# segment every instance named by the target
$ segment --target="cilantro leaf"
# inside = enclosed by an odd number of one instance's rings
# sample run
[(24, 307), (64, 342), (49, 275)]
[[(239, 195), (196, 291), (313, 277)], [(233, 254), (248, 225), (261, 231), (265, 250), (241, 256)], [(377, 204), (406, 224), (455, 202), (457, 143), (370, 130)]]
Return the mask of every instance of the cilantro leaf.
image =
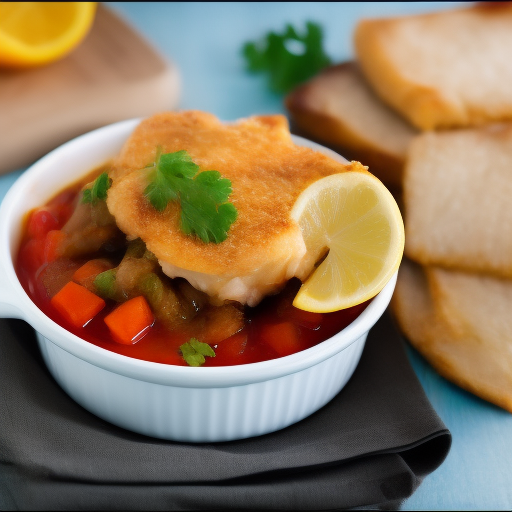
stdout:
[(180, 228), (186, 235), (197, 236), (205, 243), (213, 242), (219, 243), (225, 240), (230, 227), (237, 217), (237, 211), (233, 204), (227, 201), (232, 191), (230, 179), (222, 178), (220, 172), (211, 170), (199, 172), (199, 166), (193, 162), (186, 150), (163, 154), (159, 148), (154, 163), (149, 166), (150, 172), (148, 177), (149, 183), (144, 192), (153, 207), (159, 211), (164, 211), (170, 201), (176, 201), (180, 203), (181, 210), (180, 217)]
[(195, 338), (191, 338), (187, 343), (181, 345), (180, 348), (183, 357), (189, 366), (195, 366), (195, 367), (203, 365), (205, 362), (205, 356), (210, 357), (215, 357), (215, 353), (212, 347), (205, 343), (201, 342)]
[(88, 188), (83, 191), (82, 199), (82, 203), (87, 203), (96, 204), (98, 200), (105, 200), (107, 197), (107, 192), (111, 185), (111, 180), (106, 172), (104, 172), (98, 176), (93, 183), (92, 187)]
[(265, 38), (255, 42), (247, 42), (243, 47), (242, 52), (246, 60), (248, 70), (252, 72), (267, 72), (269, 76), (269, 84), (271, 89), (279, 93), (287, 93), (299, 84), (314, 76), (322, 69), (331, 64), (331, 60), (325, 53), (322, 45), (323, 39), (323, 33), (321, 28), (318, 24), (311, 22), (306, 22), (306, 34), (301, 35), (289, 23), (282, 34), (269, 32)]

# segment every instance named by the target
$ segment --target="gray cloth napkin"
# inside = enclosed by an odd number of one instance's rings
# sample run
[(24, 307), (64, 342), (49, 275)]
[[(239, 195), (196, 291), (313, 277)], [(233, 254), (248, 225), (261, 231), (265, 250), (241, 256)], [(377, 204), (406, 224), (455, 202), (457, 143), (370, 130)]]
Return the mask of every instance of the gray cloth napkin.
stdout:
[(129, 432), (104, 422), (80, 407), (61, 390), (47, 371), (40, 356), (32, 329), (21, 320), (0, 320), (0, 510), (148, 510), (253, 509), (326, 510), (360, 507), (395, 508), (415, 491), (422, 479), (440, 465), (449, 451), (452, 437), (429, 403), (408, 361), (402, 341), (387, 312), (371, 331), (359, 365), (346, 387), (324, 408), (302, 421), (278, 432), (255, 438), (227, 443), (192, 444), (161, 441)]

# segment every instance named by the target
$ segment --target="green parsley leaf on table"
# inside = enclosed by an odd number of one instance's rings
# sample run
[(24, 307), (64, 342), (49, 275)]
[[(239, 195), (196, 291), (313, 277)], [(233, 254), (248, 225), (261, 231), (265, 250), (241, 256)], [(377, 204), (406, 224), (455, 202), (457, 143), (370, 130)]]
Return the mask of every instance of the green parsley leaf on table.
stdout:
[(212, 347), (205, 343), (199, 341), (195, 338), (191, 338), (188, 342), (181, 345), (180, 348), (183, 357), (189, 366), (199, 367), (205, 363), (205, 356), (210, 357), (215, 357), (215, 353)]
[(312, 22), (306, 22), (306, 32), (303, 36), (297, 32), (295, 28), (288, 24), (282, 34), (271, 32), (261, 41), (246, 43), (243, 48), (243, 54), (247, 63), (247, 69), (252, 72), (268, 72), (270, 88), (279, 93), (287, 93), (299, 84), (314, 76), (322, 69), (331, 64), (331, 60), (325, 53), (322, 45), (323, 39), (323, 33), (320, 26)]
[(92, 187), (88, 188), (83, 191), (82, 199), (82, 203), (87, 203), (96, 204), (98, 200), (105, 200), (107, 197), (107, 192), (111, 185), (111, 180), (106, 172), (104, 172), (98, 176), (93, 183)]
[(211, 170), (199, 172), (199, 166), (193, 162), (187, 151), (183, 150), (172, 153), (162, 154), (158, 147), (154, 164), (150, 165), (149, 183), (144, 192), (153, 207), (159, 211), (164, 211), (170, 201), (178, 201), (181, 207), (180, 228), (187, 235), (196, 235), (205, 243), (213, 242), (219, 243), (225, 240), (230, 227), (237, 217), (237, 211), (233, 204), (227, 201), (232, 191), (230, 180), (222, 177), (218, 171)]

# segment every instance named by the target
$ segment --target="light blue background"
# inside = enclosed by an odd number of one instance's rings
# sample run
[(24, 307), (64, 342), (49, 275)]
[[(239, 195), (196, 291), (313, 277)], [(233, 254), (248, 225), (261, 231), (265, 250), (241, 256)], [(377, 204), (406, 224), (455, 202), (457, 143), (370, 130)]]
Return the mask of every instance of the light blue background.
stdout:
[[(264, 77), (246, 74), (240, 50), (244, 42), (260, 38), (270, 30), (281, 31), (287, 22), (302, 28), (306, 20), (316, 21), (324, 27), (326, 51), (335, 62), (353, 57), (352, 31), (359, 18), (403, 14), (449, 8), (450, 4), (438, 2), (400, 3), (135, 3), (122, 2), (108, 4), (134, 26), (165, 56), (177, 65), (181, 74), (183, 86), (180, 108), (206, 110), (226, 120), (254, 114), (285, 112), (281, 97), (268, 91)], [(453, 435), (452, 449), (442, 466), (426, 478), (414, 495), (404, 503), (402, 510), (512, 510), (512, 415), (465, 392), (438, 376), (413, 349), (407, 349), (411, 362), (432, 404)], [(0, 177), (0, 199), (20, 172)]]

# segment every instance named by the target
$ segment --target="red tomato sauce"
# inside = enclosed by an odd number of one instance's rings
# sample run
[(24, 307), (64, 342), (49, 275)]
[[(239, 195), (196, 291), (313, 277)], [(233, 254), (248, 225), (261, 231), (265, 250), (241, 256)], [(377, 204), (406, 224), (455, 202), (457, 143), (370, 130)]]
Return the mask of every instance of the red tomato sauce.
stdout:
[[(51, 303), (48, 287), (43, 284), (41, 276), (48, 261), (52, 259), (52, 251), (60, 229), (70, 217), (79, 189), (78, 185), (59, 194), (42, 208), (35, 210), (28, 217), (16, 262), (16, 271), (22, 286), (33, 301), (47, 316), (70, 332), (97, 346), (116, 353), (138, 359), (160, 363), (187, 366), (180, 352), (180, 346), (189, 340), (189, 336), (178, 330), (170, 330), (157, 321), (147, 330), (147, 334), (133, 344), (122, 344), (114, 340), (104, 320), (119, 304), (108, 300), (106, 306), (85, 326), (78, 328), (71, 324)], [(331, 337), (348, 325), (366, 308), (368, 302), (337, 312), (320, 314), (302, 311), (292, 306), (293, 297), (300, 285), (300, 281), (293, 279), (281, 293), (266, 298), (257, 307), (245, 309), (245, 324), (242, 330), (213, 346), (216, 357), (207, 357), (204, 366), (227, 366), (252, 363), (278, 358), (307, 349)]]

